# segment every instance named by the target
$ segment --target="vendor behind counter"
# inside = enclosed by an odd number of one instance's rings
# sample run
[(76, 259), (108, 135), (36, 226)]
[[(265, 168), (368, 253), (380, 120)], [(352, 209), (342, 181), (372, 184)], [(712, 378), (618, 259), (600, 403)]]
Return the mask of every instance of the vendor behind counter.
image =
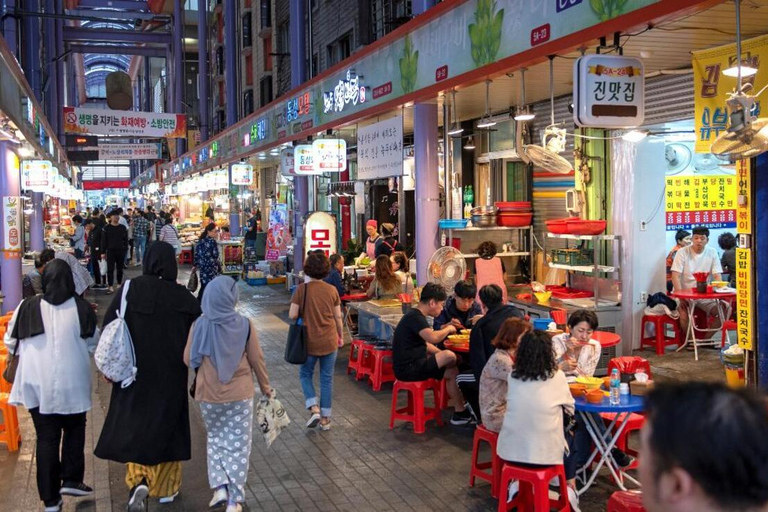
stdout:
[(508, 303), (508, 296), (506, 284), (506, 269), (504, 263), (497, 255), (498, 250), (496, 244), (490, 241), (486, 241), (481, 243), (477, 250), (478, 257), (474, 263), (475, 285), (478, 290), (487, 285), (494, 284), (498, 286), (502, 289), (504, 303)]

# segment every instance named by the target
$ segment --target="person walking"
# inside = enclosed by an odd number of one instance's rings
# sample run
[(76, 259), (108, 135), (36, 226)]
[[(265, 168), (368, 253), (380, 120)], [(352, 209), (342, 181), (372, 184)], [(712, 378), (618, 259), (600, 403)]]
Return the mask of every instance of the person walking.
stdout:
[(153, 224), (153, 241), (158, 241), (162, 228), (165, 224), (165, 213), (161, 210), (155, 217)]
[[(299, 375), (306, 407), (310, 412), (310, 417), (307, 423), (307, 428), (314, 428), (319, 425), (322, 430), (331, 430), (333, 372), (338, 350), (343, 344), (341, 303), (337, 290), (331, 285), (322, 281), (329, 274), (330, 264), (324, 253), (311, 252), (305, 259), (304, 272), (309, 277), (309, 281), (300, 285), (292, 297), (289, 316), (293, 320), (301, 317), (308, 330), (308, 359), (300, 368)], [(321, 393), (319, 404), (313, 381), (315, 367), (318, 363), (320, 368), (320, 381)]]
[[(173, 247), (164, 242), (155, 242), (149, 246), (143, 265), (143, 275), (130, 281), (125, 318), (134, 346), (137, 371), (137, 381), (123, 389), (119, 383), (113, 383), (109, 407), (101, 433), (94, 452), (97, 457), (127, 464), (126, 484), (129, 489), (128, 512), (144, 511), (146, 496), (159, 497), (161, 503), (172, 503), (179, 493), (181, 482), (181, 462), (191, 458), (191, 444), (187, 393), (188, 371), (183, 359), (184, 351), (190, 328), (201, 312), (199, 304), (187, 289), (176, 282), (178, 269)], [(115, 319), (121, 303), (121, 293), (117, 293), (106, 311), (104, 325)]]
[(199, 271), (200, 288), (197, 298), (202, 304), (203, 294), (206, 287), (214, 278), (220, 274), (220, 266), (218, 245), (215, 239), (216, 224), (209, 223), (202, 232), (198, 242), (194, 250), (194, 267), (192, 271)]
[(122, 218), (119, 214), (119, 210), (116, 209), (111, 211), (109, 217), (110, 223), (104, 227), (102, 237), (102, 248), (104, 252), (101, 257), (107, 261), (107, 276), (108, 284), (107, 293), (110, 294), (114, 292), (115, 273), (116, 272), (118, 285), (122, 284), (125, 257), (128, 247), (128, 235), (127, 228), (119, 222)]
[(208, 291), (202, 303), (203, 316), (197, 320), (190, 331), (184, 354), (184, 362), (196, 371), (194, 397), (199, 403), (207, 434), (208, 472), (209, 486), (215, 491), (209, 506), (214, 507), (227, 503), (226, 512), (241, 512), (245, 497), (244, 488), (247, 479), (252, 442), (253, 423), (254, 371), (262, 394), (269, 397), (272, 393), (263, 353), (258, 341), (255, 325), (235, 310), (238, 300), (237, 283), (230, 277), (218, 276), (209, 283)]
[(174, 219), (171, 214), (166, 214), (166, 224), (162, 228), (160, 232), (159, 239), (160, 241), (164, 241), (173, 246), (177, 257), (181, 252), (181, 244), (178, 236), (178, 232), (173, 223)]
[(5, 342), (9, 353), (18, 355), (18, 367), (9, 399), (10, 404), (27, 408), (32, 418), (36, 434), (36, 459), (38, 492), (46, 512), (60, 512), (62, 508), (62, 496), (91, 496), (94, 490), (83, 482), (85, 467), (85, 436), (86, 414), (91, 408), (91, 383), (90, 356), (95, 350), (99, 335), (96, 316), (89, 303), (77, 295), (71, 270), (66, 262), (54, 259), (46, 264), (42, 277), (43, 294), (26, 299), (16, 309), (8, 326)]
[(87, 230), (87, 243), (90, 253), (90, 261), (89, 266), (93, 276), (94, 285), (93, 286), (94, 289), (100, 289), (107, 286), (103, 281), (101, 272), (99, 266), (99, 262), (102, 258), (102, 243), (103, 227), (100, 221), (97, 217), (93, 217), (90, 223), (86, 226)]
[(85, 236), (85, 228), (83, 224), (83, 218), (79, 215), (75, 215), (72, 219), (72, 223), (74, 224), (75, 228), (73, 235), (70, 240), (70, 244), (74, 251), (74, 254), (77, 259), (81, 259), (84, 255), (86, 239)]
[(142, 211), (137, 209), (134, 215), (133, 225), (135, 265), (140, 265), (143, 259), (146, 249), (147, 240), (149, 233), (149, 222)]

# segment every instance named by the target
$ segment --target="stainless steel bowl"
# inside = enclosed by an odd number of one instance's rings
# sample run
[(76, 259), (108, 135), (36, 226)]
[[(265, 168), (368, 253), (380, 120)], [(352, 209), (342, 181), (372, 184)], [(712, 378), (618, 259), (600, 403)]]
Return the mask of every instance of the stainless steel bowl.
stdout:
[(480, 206), (472, 208), (471, 213), (472, 216), (481, 215), (496, 215), (498, 210), (495, 206), (491, 205), (484, 206)]
[(496, 215), (472, 215), (472, 223), (474, 227), (495, 227), (497, 224), (497, 219)]

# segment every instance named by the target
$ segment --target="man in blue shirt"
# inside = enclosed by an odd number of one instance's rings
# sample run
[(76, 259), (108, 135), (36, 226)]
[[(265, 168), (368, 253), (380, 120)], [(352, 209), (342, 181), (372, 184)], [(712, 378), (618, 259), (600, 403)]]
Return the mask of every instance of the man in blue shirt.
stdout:
[(334, 254), (330, 256), (331, 269), (328, 275), (324, 280), (326, 282), (334, 286), (337, 290), (340, 297), (346, 294), (345, 293), (343, 283), (342, 274), (344, 266), (344, 257), (338, 254)]

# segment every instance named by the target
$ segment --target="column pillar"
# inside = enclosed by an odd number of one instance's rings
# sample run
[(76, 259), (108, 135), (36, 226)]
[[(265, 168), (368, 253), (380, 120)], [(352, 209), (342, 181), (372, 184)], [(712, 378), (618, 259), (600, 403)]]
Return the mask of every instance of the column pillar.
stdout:
[(32, 192), (32, 205), (33, 213), (29, 216), (30, 230), (30, 250), (39, 252), (45, 248), (44, 237), (43, 212), (44, 204), (44, 193), (40, 192)]
[[(4, 298), (2, 312), (6, 313), (15, 309), (22, 300), (22, 275), (21, 252), (10, 253), (6, 251), (4, 227), (0, 223), (0, 253), (0, 274), (2, 278), (2, 291)], [(20, 198), (20, 184), (19, 161), (15, 154), (11, 149), (10, 143), (6, 141), (0, 141), (0, 198), (7, 196), (19, 197), (19, 208), (22, 208)], [(19, 238), (23, 231), (19, 225)]]
[[(348, 243), (351, 237), (351, 213), (350, 204), (352, 200), (350, 197), (340, 197), (338, 200), (340, 207), (339, 207), (341, 218), (341, 246), (343, 249), (347, 249)], [(350, 174), (348, 168), (340, 174), (340, 181), (345, 182), (350, 180)]]
[(238, 81), (237, 68), (238, 64), (237, 53), (238, 44), (237, 35), (237, 11), (236, 0), (225, 0), (224, 35), (225, 77), (226, 83), (226, 121), (228, 128), (238, 122), (238, 104), (237, 89)]
[[(23, 49), (22, 61), (24, 73), (37, 100), (42, 103), (42, 97), (40, 69), (40, 31), (39, 18), (32, 16), (28, 16), (24, 18), (24, 35), (26, 43)], [(40, 8), (39, 0), (28, 0), (26, 4), (26, 9), (31, 12), (38, 12)]]
[[(290, 0), (290, 25), (289, 29), (290, 39), (291, 84), (292, 88), (298, 87), (307, 80), (306, 65), (306, 32), (305, 17), (307, 0)], [(308, 176), (294, 176), (294, 203), (293, 207), (294, 215), (294, 239), (295, 243), (294, 256), (294, 269), (299, 272), (303, 267), (304, 252), (303, 247), (304, 242), (303, 225), (303, 220), (309, 209)]]
[[(184, 61), (184, 32), (183, 17), (184, 13), (182, 0), (174, 0), (174, 16), (173, 21), (174, 25), (173, 32), (174, 36), (173, 41), (174, 50), (173, 55), (174, 61), (173, 66), (175, 71), (174, 76), (175, 80), (173, 86), (175, 88), (174, 101), (174, 113), (185, 113), (183, 102), (185, 76)], [(187, 144), (186, 138), (182, 138), (177, 140), (179, 147), (178, 153), (180, 155), (186, 152)]]
[[(439, 246), (437, 233), (440, 214), (438, 164), (438, 113), (436, 104), (415, 104), (414, 109), (415, 185), (415, 230), (417, 270), (417, 279), (420, 286), (427, 282), (427, 270), (429, 259)], [(421, 14), (434, 5), (434, 0), (415, 0), (413, 4), (413, 15)]]
[(11, 52), (18, 57), (18, 48), (17, 44), (18, 40), (17, 25), (17, 20), (11, 16), (5, 17), (5, 15), (14, 12), (16, 8), (16, 0), (5, 0), (4, 4), (4, 8), (0, 10), (4, 18), (2, 25), (2, 29), (3, 37)]
[[(55, 67), (57, 102), (56, 100), (57, 110), (53, 113), (53, 118), (48, 120), (56, 131), (57, 136), (60, 143), (64, 145), (64, 133), (62, 119), (63, 112), (62, 108), (65, 104), (65, 83), (64, 79), (65, 69), (65, 59), (61, 58), (64, 53), (64, 46), (63, 31), (64, 21), (60, 19), (55, 20), (56, 34), (56, 42), (55, 57), (59, 59), (54, 65)], [(63, 14), (63, 4), (58, 4), (56, 11)]]
[[(56, 113), (59, 109), (58, 104), (58, 81), (57, 74), (58, 64), (54, 59), (56, 58), (57, 40), (57, 20), (53, 18), (46, 18), (44, 21), (46, 27), (45, 32), (46, 38), (45, 55), (43, 67), (43, 74), (46, 78), (46, 84), (47, 90), (45, 94), (47, 109), (46, 115), (55, 132), (52, 136), (57, 136), (57, 122)], [(54, 0), (46, 0), (45, 5), (45, 12), (49, 14), (55, 14), (55, 9)]]
[(240, 187), (234, 187), (232, 184), (232, 162), (228, 166), (228, 186), (227, 190), (230, 208), (229, 223), (230, 232), (232, 236), (240, 236), (239, 202), (236, 195), (233, 198), (233, 190), (236, 190)]
[(198, 40), (199, 102), (199, 125), (201, 142), (205, 142), (209, 137), (209, 59), (208, 36), (208, 12), (207, 1), (198, 2)]

